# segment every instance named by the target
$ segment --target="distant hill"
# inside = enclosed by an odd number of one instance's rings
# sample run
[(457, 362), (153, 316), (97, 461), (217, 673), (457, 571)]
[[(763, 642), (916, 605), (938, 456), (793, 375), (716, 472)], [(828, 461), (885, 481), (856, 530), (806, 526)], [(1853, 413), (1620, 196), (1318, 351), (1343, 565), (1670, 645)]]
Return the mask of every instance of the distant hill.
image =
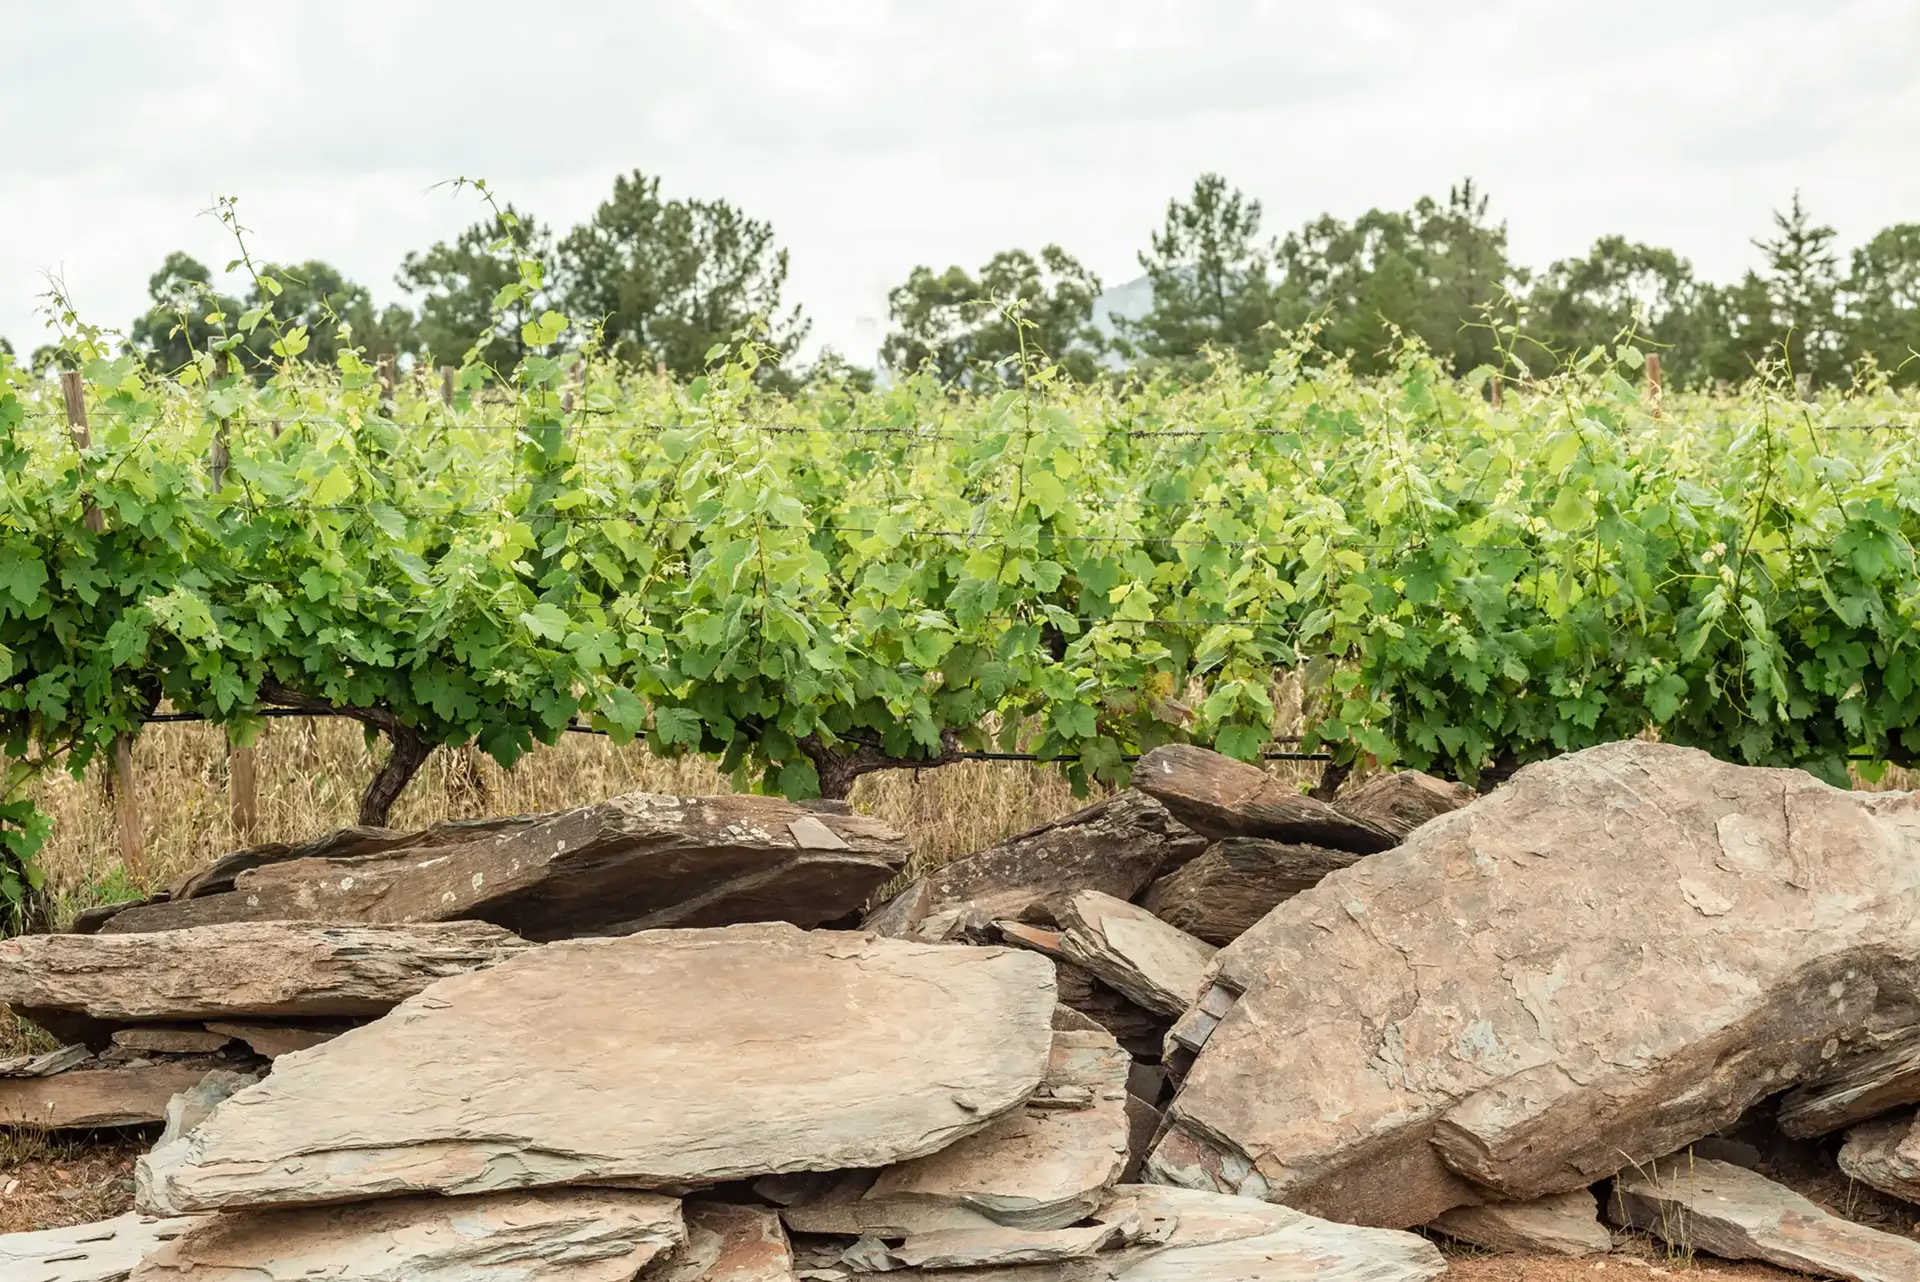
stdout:
[[(1118, 336), (1117, 319), (1138, 320), (1148, 314), (1153, 305), (1153, 290), (1150, 278), (1143, 276), (1104, 291), (1093, 300), (1092, 322), (1104, 337), (1111, 339)], [(1117, 367), (1125, 363), (1111, 353), (1106, 359), (1107, 364)]]

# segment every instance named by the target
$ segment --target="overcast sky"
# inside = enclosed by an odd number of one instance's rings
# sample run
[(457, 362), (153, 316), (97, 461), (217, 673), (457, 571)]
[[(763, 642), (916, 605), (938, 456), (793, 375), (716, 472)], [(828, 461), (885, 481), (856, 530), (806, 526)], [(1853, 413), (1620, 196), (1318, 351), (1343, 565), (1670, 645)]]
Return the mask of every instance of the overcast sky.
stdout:
[(917, 263), (977, 265), (1001, 248), (1059, 242), (1113, 285), (1140, 274), (1135, 258), (1171, 197), (1216, 169), (1264, 203), (1267, 230), (1282, 231), (1326, 210), (1349, 218), (1374, 205), (1400, 208), (1471, 173), (1491, 195), (1521, 263), (1544, 264), (1612, 231), (1676, 248), (1709, 277), (1731, 278), (1754, 261), (1750, 240), (1796, 187), (1849, 246), (1892, 221), (1920, 221), (1920, 4), (1913, 0), (1614, 0), (1606, 4), (1516, 0), (1179, 0), (807, 0), (588, 0), (261, 4), (0, 0), (0, 332), (24, 351), (45, 340), (38, 296), (58, 271), (90, 320), (122, 328), (145, 306), (146, 279), (170, 249), (183, 248), (218, 268), (232, 253), (207, 209), (216, 195), (236, 195), (263, 257), (327, 259), (389, 300), (399, 259), (477, 218), (474, 199), (428, 188), (455, 175), (483, 176), (518, 205), (561, 229), (587, 216), (622, 170), (658, 173), (670, 194), (725, 197), (773, 224), (792, 255), (791, 295), (815, 318), (815, 336), (864, 362), (885, 333), (885, 293)]

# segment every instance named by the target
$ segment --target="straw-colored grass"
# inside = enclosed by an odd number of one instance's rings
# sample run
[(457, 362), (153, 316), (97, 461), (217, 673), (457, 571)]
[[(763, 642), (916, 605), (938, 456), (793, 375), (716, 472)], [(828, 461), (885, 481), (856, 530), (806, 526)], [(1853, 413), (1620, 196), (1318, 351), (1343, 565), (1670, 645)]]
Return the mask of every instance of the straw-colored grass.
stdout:
[[(44, 855), (57, 928), (83, 908), (165, 887), (219, 855), (257, 841), (303, 840), (352, 822), (378, 753), (352, 722), (329, 719), (281, 719), (270, 722), (255, 751), (259, 822), (251, 839), (235, 830), (228, 789), (228, 752), (222, 731), (195, 723), (150, 726), (134, 747), (134, 769), (143, 821), (143, 861), (136, 873), (122, 867), (119, 831), (103, 761), (79, 780), (60, 772), (36, 784), (36, 802), (56, 823)], [(394, 828), (413, 829), (444, 819), (565, 809), (632, 791), (691, 795), (734, 792), (733, 781), (703, 758), (658, 759), (637, 743), (622, 747), (596, 736), (566, 735), (556, 747), (535, 749), (506, 771), (474, 749), (438, 750), (401, 797), (390, 820)], [(922, 771), (890, 771), (862, 778), (850, 799), (857, 810), (883, 819), (905, 834), (913, 853), (910, 870), (920, 873), (1087, 804), (1073, 795), (1061, 771), (1051, 766), (972, 762)], [(1917, 773), (1892, 768), (1865, 789), (1908, 789), (1920, 781)], [(1278, 763), (1272, 772), (1307, 787), (1319, 774), (1317, 764)]]
[[(134, 772), (142, 815), (143, 861), (136, 875), (121, 866), (118, 826), (103, 762), (79, 780), (63, 773), (39, 781), (35, 800), (55, 821), (55, 831), (42, 855), (54, 900), (54, 923), (62, 926), (81, 908), (165, 887), (219, 855), (255, 841), (301, 840), (352, 822), (376, 758), (357, 726), (337, 719), (273, 720), (255, 750), (259, 823), (251, 841), (235, 830), (228, 790), (228, 753), (221, 731), (196, 724), (156, 724), (141, 735), (134, 750)], [(438, 750), (410, 785), (390, 816), (394, 828), (419, 828), (443, 819), (558, 810), (633, 791), (692, 795), (734, 792), (730, 779), (702, 758), (657, 759), (637, 744), (622, 747), (595, 736), (567, 735), (555, 747), (535, 749), (506, 771), (475, 750)], [(923, 771), (893, 771), (862, 778), (850, 799), (856, 810), (882, 818), (907, 836), (916, 870), (933, 867), (1082, 806), (1055, 767), (972, 762)]]

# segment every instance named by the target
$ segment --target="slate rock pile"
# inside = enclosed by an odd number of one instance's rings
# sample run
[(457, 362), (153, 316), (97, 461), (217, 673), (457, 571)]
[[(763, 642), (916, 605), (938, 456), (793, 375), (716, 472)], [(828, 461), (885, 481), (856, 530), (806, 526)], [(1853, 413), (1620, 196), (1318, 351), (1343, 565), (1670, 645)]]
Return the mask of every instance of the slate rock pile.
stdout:
[(1442, 1275), (1437, 1236), (1497, 1249), (1599, 1256), (1625, 1231), (1855, 1282), (1920, 1280), (1920, 1241), (1839, 1218), (1765, 1176), (1753, 1136), (1824, 1144), (1837, 1174), (1906, 1200), (1920, 1199), (1920, 800), (1835, 790), (1799, 772), (1738, 767), (1672, 747), (1633, 741), (1537, 764), (1485, 797), (1412, 772), (1373, 776), (1323, 805), (1252, 767), (1189, 747), (1161, 748), (1138, 763), (1134, 789), (927, 875), (861, 915), (905, 863), (905, 842), (873, 820), (761, 798), (621, 798), (574, 812), (398, 833), (365, 830), (230, 855), (156, 900), (93, 914), (83, 933), (0, 942), (0, 999), (67, 1042), (59, 1051), (0, 1064), (0, 1125), (167, 1124), (137, 1170), (137, 1212), (100, 1225), (0, 1238), (0, 1277), (30, 1279), (427, 1279), (849, 1282), (871, 1272), (944, 1282), (1405, 1281)]

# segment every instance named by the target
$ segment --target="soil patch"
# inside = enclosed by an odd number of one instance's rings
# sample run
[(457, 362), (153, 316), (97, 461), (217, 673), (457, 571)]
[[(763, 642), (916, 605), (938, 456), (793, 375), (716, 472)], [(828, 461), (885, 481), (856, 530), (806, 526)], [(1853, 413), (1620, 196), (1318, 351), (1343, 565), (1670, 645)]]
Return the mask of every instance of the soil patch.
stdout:
[(0, 1234), (38, 1230), (99, 1221), (133, 1209), (133, 1163), (157, 1138), (158, 1127), (77, 1133), (43, 1134), (0, 1130)]

